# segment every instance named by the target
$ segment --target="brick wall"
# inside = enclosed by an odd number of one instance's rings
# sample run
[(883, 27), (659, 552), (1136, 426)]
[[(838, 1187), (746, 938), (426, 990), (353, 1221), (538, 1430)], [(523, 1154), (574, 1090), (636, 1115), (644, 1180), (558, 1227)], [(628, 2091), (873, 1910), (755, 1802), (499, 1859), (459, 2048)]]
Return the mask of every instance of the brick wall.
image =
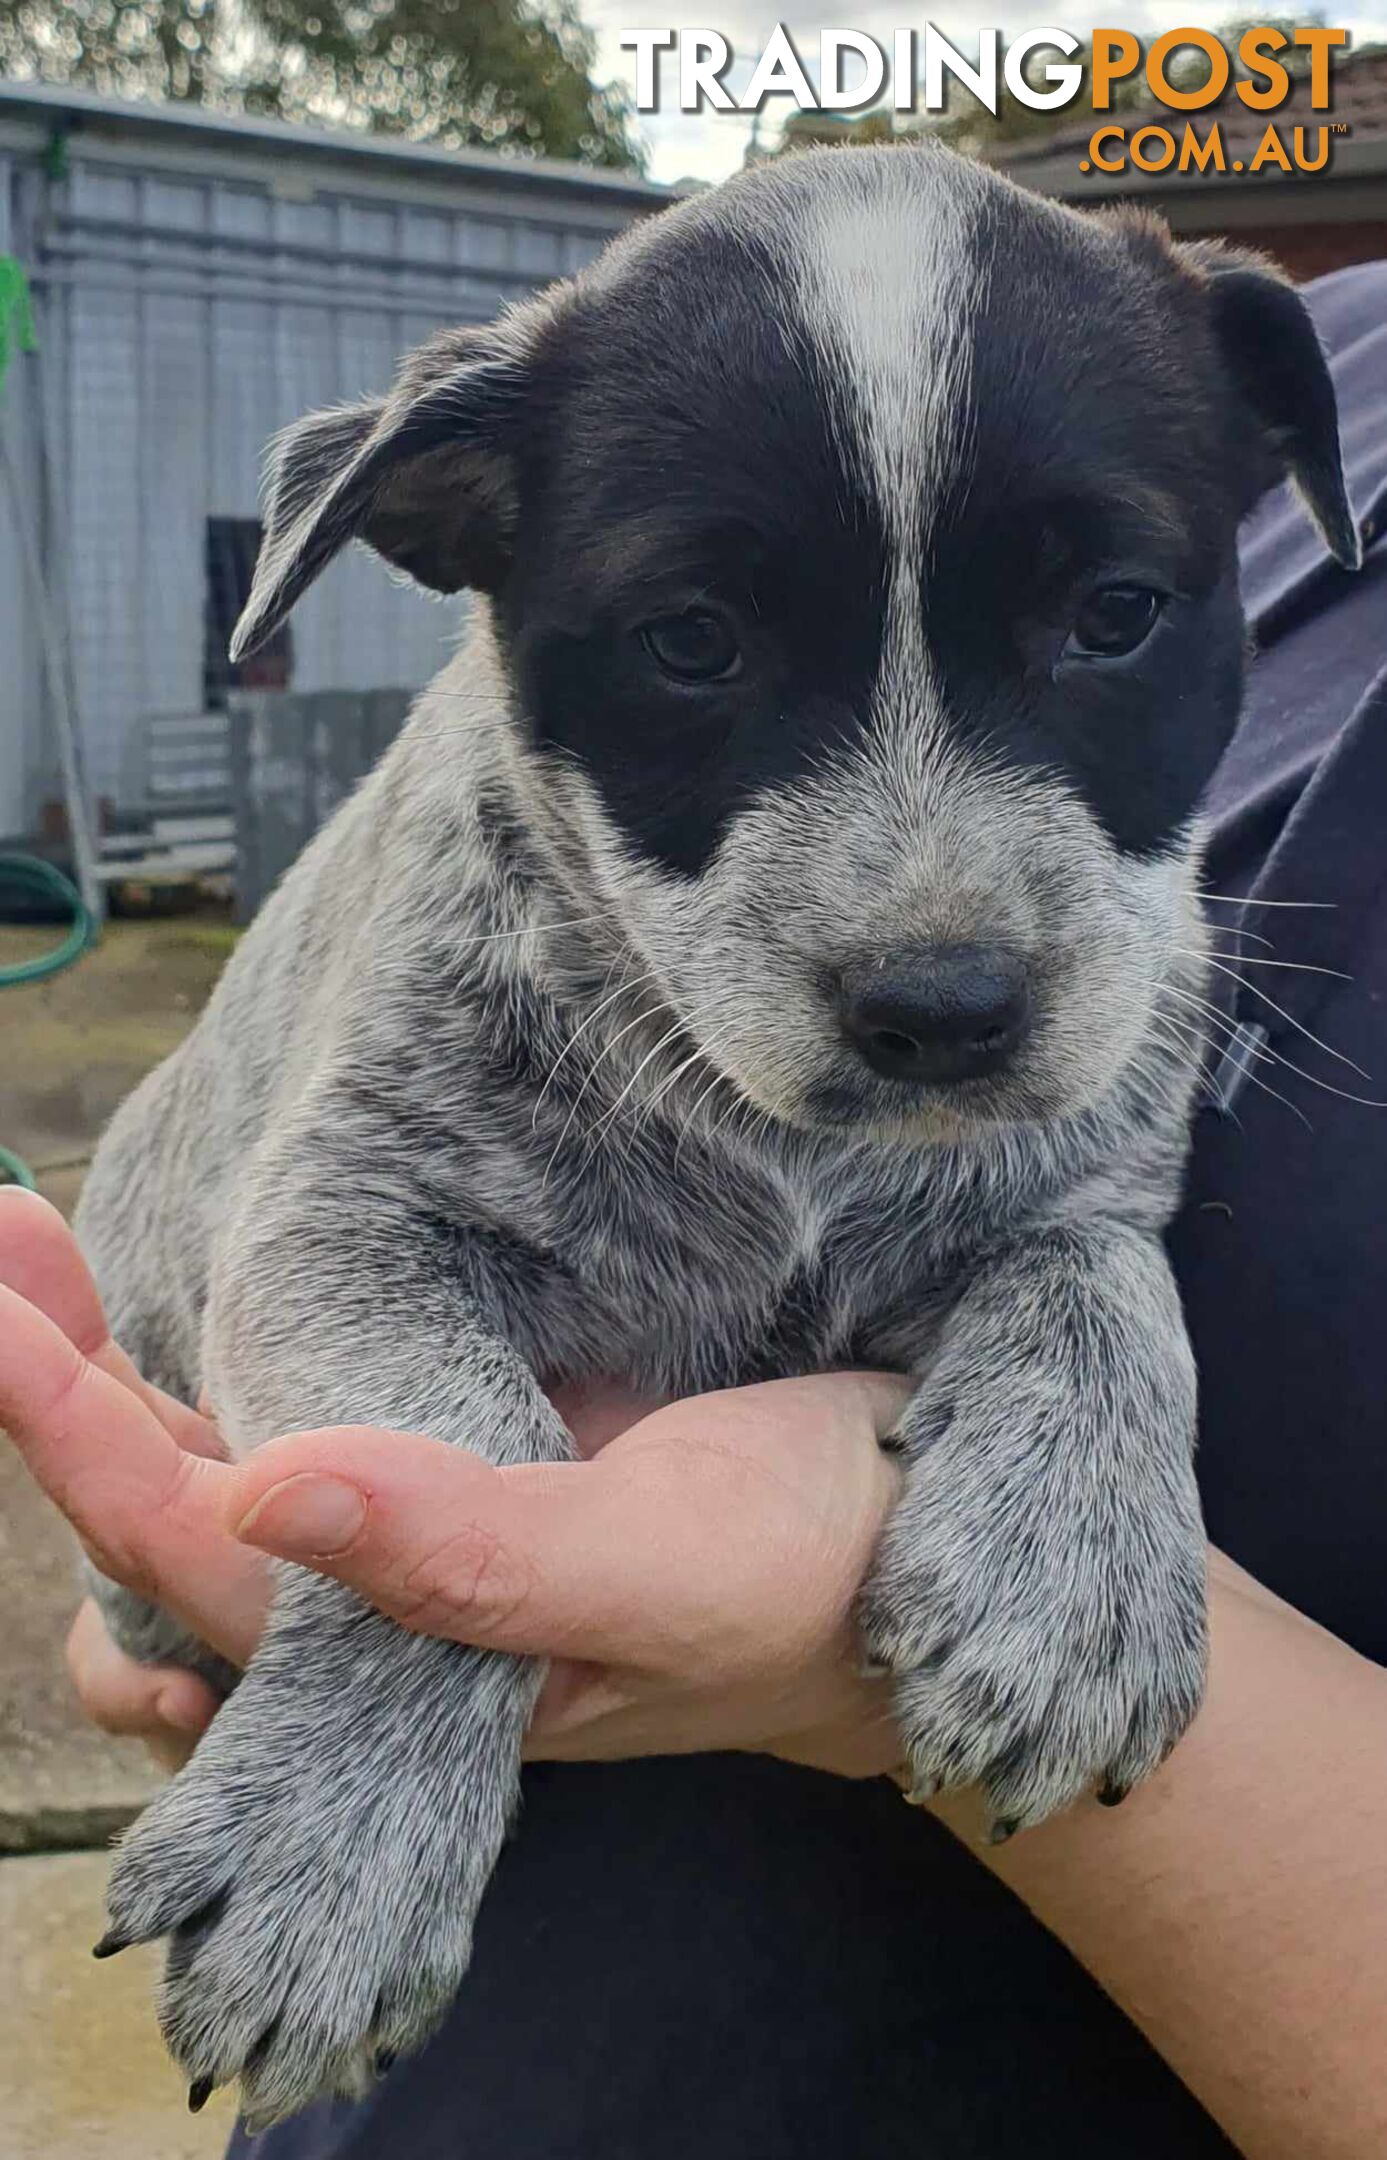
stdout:
[(1306, 280), (1354, 263), (1387, 258), (1387, 218), (1379, 220), (1237, 229), (1226, 236), (1237, 244), (1255, 247), (1270, 255), (1297, 280)]

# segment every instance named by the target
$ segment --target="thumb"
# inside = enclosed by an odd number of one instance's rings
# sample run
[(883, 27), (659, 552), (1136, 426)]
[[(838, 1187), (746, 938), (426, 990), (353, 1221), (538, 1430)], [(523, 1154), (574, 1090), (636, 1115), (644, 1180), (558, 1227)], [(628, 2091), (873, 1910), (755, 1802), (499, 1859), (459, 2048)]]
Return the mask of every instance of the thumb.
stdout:
[(229, 1526), (240, 1541), (344, 1583), (387, 1615), (414, 1631), (523, 1654), (605, 1661), (631, 1656), (632, 1616), (659, 1593), (656, 1572), (642, 1559), (640, 1531), (625, 1509), (612, 1506), (614, 1481), (597, 1460), (500, 1469), (463, 1450), (420, 1435), (367, 1428), (342, 1428), (288, 1435), (266, 1444), (233, 1472)]
[(506, 1651), (652, 1669), (679, 1669), (695, 1650), (708, 1661), (747, 1631), (792, 1634), (817, 1607), (839, 1609), (856, 1589), (895, 1488), (895, 1472), (876, 1444), (898, 1413), (905, 1386), (887, 1375), (840, 1373), (725, 1392), (658, 1409), (588, 1461), (496, 1467), (463, 1450), (420, 1435), (355, 1427), (285, 1436), (264, 1446), (230, 1475), (234, 1536), (342, 1582), (410, 1629)]

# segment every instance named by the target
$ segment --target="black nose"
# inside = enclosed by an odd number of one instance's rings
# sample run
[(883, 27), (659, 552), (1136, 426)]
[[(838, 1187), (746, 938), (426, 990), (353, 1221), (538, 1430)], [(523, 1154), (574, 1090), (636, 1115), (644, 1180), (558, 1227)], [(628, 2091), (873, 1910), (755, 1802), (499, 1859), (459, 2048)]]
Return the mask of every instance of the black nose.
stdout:
[(841, 1015), (848, 1037), (871, 1068), (886, 1077), (918, 1083), (949, 1083), (993, 1075), (1007, 1063), (1025, 1033), (1030, 1003), (1026, 968), (1017, 956), (999, 947), (953, 944), (888, 955), (882, 963), (846, 971), (842, 979)]

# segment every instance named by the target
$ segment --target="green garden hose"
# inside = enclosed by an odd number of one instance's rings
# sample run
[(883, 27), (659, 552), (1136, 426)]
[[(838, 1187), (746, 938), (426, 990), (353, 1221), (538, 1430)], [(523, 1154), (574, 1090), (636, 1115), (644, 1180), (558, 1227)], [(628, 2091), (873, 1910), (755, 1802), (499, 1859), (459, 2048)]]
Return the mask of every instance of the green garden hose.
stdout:
[[(0, 967), (0, 989), (38, 982), (74, 963), (94, 940), (97, 926), (76, 888), (60, 871), (40, 859), (16, 854), (0, 854), (0, 891), (15, 886), (26, 896), (60, 904), (72, 917), (68, 932), (53, 949), (27, 961)], [(20, 1157), (0, 1146), (0, 1184), (10, 1182), (35, 1190), (35, 1179)]]
[[(49, 952), (26, 962), (0, 967), (0, 989), (38, 982), (75, 962), (95, 938), (97, 925), (86, 903), (72, 883), (53, 866), (37, 858), (19, 854), (0, 854), (0, 889), (17, 886), (24, 897), (57, 903), (72, 919), (67, 935)], [(17, 258), (0, 253), (0, 388), (15, 352), (34, 352), (37, 344), (28, 278)], [(35, 1190), (33, 1174), (18, 1156), (0, 1146), (0, 1184), (10, 1182)], [(42, 575), (36, 545), (30, 542), (26, 550), (43, 623), (47, 623)], [(54, 658), (56, 638), (45, 639), (54, 699), (61, 698), (61, 672)], [(17, 484), (14, 480), (16, 519), (22, 507)], [(29, 526), (21, 520), (19, 527), (21, 543), (26, 541)], [(0, 444), (0, 454), (9, 470), (7, 455)]]

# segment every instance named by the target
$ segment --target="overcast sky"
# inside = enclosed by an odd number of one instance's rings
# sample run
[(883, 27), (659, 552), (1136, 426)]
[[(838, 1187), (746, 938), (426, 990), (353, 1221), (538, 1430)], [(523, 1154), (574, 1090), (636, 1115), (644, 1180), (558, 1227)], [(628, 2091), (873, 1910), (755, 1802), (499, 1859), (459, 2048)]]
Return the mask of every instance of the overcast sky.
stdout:
[[(947, 16), (927, 18), (899, 5), (893, 8), (871, 4), (825, 5), (813, 18), (777, 13), (753, 0), (720, 0), (693, 23), (720, 32), (731, 44), (736, 62), (726, 79), (732, 88), (744, 86), (776, 21), (784, 21), (812, 74), (816, 73), (819, 32), (824, 29), (856, 29), (878, 38), (890, 57), (892, 32), (904, 27), (922, 28), (928, 18), (970, 58), (978, 26), (1003, 25), (1003, 40), (1053, 21), (1082, 38), (1097, 24), (1127, 28), (1142, 36), (1193, 23), (1210, 27), (1242, 11), (1238, 0), (1214, 11), (1192, 12), (1186, 0), (1123, 0), (1088, 12), (1058, 11), (1052, 16), (1033, 10), (1004, 22), (996, 4), (956, 5)], [(665, 183), (688, 175), (716, 181), (740, 166), (752, 129), (752, 116), (737, 113), (693, 115), (672, 110), (638, 116), (636, 124), (648, 148), (650, 176)], [(580, 0), (580, 12), (598, 38), (598, 79), (620, 81), (634, 92), (635, 55), (620, 49), (619, 37), (629, 30), (672, 27), (653, 0)], [(1369, 0), (1368, 7), (1337, 6), (1328, 19), (1351, 30), (1355, 41), (1387, 36), (1380, 0)], [(784, 98), (768, 99), (761, 122), (763, 137), (773, 137), (791, 104)]]

